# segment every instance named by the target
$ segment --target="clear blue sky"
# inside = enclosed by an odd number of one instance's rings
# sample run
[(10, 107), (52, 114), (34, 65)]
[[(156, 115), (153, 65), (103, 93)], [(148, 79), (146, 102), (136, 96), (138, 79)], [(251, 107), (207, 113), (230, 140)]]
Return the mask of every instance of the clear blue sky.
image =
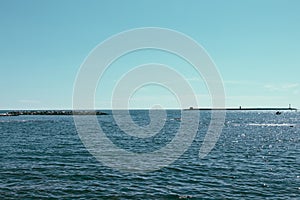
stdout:
[[(81, 64), (90, 51), (99, 43), (111, 36), (125, 30), (141, 27), (162, 27), (177, 30), (190, 36), (205, 48), (216, 64), (224, 80), (227, 99), (225, 104), (229, 107), (246, 106), (286, 106), (290, 103), (294, 106), (300, 108), (300, 55), (300, 1), (296, 0), (244, 1), (237, 0), (219, 1), (148, 0), (109, 0), (105, 1), (67, 0), (28, 0), (24, 1), (16, 0), (0, 0), (0, 88), (1, 94), (0, 109), (42, 109), (71, 108), (73, 87), (77, 72)], [(168, 93), (160, 88), (150, 86), (148, 90), (142, 91), (135, 97), (158, 103), (169, 102), (168, 98), (160, 98)], [(109, 88), (114, 84), (112, 80), (108, 78), (103, 91), (97, 89), (98, 107), (105, 108), (109, 106), (108, 101)], [(200, 81), (194, 81), (192, 84), (200, 99), (200, 105), (208, 106), (205, 89)], [(133, 103), (133, 107), (146, 107), (150, 103), (141, 101)], [(143, 60), (143, 56), (138, 56), (140, 63), (152, 60)], [(118, 69), (111, 68), (112, 73), (119, 74)], [(181, 68), (179, 60), (175, 66)], [(177, 107), (170, 103), (169, 107)], [(176, 63), (176, 57), (171, 63)], [(125, 59), (123, 65), (128, 64)]]

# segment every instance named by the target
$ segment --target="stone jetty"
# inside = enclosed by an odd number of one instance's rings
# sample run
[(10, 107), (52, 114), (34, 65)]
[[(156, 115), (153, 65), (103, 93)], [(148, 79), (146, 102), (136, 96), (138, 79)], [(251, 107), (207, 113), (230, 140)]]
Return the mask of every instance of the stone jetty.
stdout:
[(1, 113), (0, 116), (10, 116), (29, 115), (106, 115), (108, 114), (100, 111), (86, 110), (74, 110), (76, 111), (70, 110), (24, 110), (22, 111), (10, 111), (5, 113)]

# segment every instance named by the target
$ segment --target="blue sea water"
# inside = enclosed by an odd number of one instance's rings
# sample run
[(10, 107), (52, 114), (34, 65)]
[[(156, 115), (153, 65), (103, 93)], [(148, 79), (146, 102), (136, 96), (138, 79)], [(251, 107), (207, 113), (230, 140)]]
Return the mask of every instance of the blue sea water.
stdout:
[[(280, 115), (276, 115), (272, 112), (251, 112), (233, 111), (227, 112), (226, 119), (222, 133), (214, 149), (203, 159), (198, 158), (198, 154), (210, 121), (210, 112), (201, 111), (199, 129), (193, 142), (189, 148), (180, 158), (170, 165), (159, 170), (146, 173), (133, 173), (118, 171), (106, 166), (91, 155), (82, 143), (76, 130), (72, 116), (14, 116), (0, 117), (0, 199), (74, 199), (78, 198), (87, 199), (177, 199), (185, 198), (198, 199), (300, 199), (300, 112), (284, 112)], [(181, 122), (174, 118), (180, 118), (181, 110), (168, 110), (165, 125), (160, 133), (150, 138), (138, 139), (127, 135), (119, 129), (110, 111), (110, 115), (97, 116), (99, 123), (106, 134), (114, 144), (129, 151), (140, 153), (157, 150), (170, 142), (175, 135)], [(148, 111), (131, 111), (131, 117), (137, 125), (146, 125), (150, 120)]]

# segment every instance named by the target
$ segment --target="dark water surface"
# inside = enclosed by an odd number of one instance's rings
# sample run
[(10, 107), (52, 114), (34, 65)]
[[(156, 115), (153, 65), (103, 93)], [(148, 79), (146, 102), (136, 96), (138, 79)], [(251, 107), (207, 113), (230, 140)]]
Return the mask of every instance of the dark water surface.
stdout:
[[(175, 199), (191, 197), (193, 199), (300, 199), (300, 112), (284, 112), (278, 116), (271, 112), (227, 112), (225, 125), (221, 136), (214, 149), (203, 159), (198, 158), (199, 149), (207, 130), (210, 119), (210, 112), (201, 112), (200, 126), (197, 134), (189, 149), (177, 160), (172, 164), (157, 171), (146, 173), (130, 173), (120, 172), (107, 167), (97, 160), (86, 150), (77, 133), (72, 116), (26, 116), (0, 117), (0, 199), (37, 199), (50, 198), (69, 199), (84, 198), (107, 199)], [(133, 152), (140, 152), (155, 151), (171, 141), (179, 127), (180, 121), (173, 119), (181, 116), (179, 111), (168, 111), (166, 124), (159, 134), (144, 140), (130, 137), (120, 130), (111, 115), (103, 116), (98, 116), (99, 122), (109, 138), (118, 146)], [(147, 111), (132, 111), (131, 115), (136, 124), (143, 125), (149, 123), (149, 116)]]

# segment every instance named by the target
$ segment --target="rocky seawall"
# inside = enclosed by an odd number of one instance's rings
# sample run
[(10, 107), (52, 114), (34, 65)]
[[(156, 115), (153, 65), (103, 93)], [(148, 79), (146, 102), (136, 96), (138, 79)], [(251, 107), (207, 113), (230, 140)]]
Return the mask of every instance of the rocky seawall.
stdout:
[(0, 116), (11, 116), (28, 115), (106, 115), (108, 114), (100, 111), (84, 110), (75, 110), (77, 111), (69, 110), (26, 110), (24, 111), (10, 111), (5, 113), (1, 113)]

